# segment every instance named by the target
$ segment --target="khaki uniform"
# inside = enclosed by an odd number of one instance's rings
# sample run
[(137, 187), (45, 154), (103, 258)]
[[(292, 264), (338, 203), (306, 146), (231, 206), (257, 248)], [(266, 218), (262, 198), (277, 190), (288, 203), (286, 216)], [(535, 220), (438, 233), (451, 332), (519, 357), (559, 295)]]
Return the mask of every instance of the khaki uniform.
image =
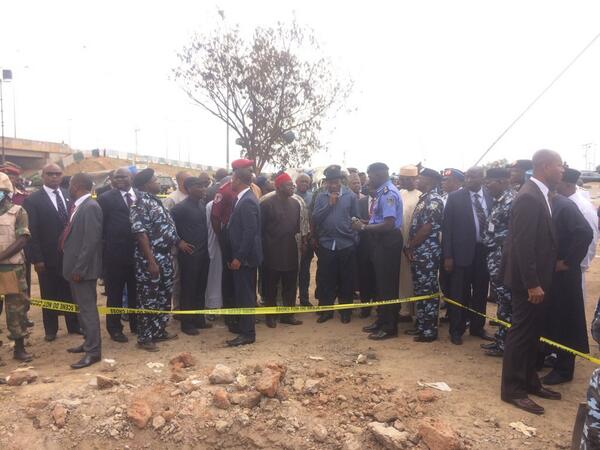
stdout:
[[(4, 295), (6, 310), (7, 327), (10, 333), (9, 338), (14, 340), (25, 337), (27, 333), (26, 320), (26, 313), (29, 308), (29, 300), (27, 294), (27, 284), (25, 276), (25, 259), (23, 250), (8, 259), (0, 261), (0, 276), (2, 280), (0, 287), (5, 292), (15, 290), (14, 282), (15, 278), (8, 274), (16, 275), (16, 289), (20, 293), (9, 293)], [(5, 250), (21, 236), (30, 236), (27, 213), (21, 206), (15, 205), (6, 199), (0, 207), (0, 251)]]

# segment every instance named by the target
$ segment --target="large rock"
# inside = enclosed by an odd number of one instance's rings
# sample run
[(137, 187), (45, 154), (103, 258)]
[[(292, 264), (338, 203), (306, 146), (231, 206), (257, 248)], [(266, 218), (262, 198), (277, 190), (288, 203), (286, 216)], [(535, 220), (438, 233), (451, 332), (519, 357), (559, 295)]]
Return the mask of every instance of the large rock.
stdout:
[(228, 409), (231, 405), (230, 400), (229, 402), (228, 394), (224, 389), (220, 388), (213, 393), (213, 403), (217, 408), (224, 409)]
[(182, 352), (174, 357), (170, 360), (170, 364), (173, 368), (178, 369), (191, 367), (195, 365), (196, 363), (195, 359), (190, 352)]
[(455, 432), (448, 424), (440, 420), (432, 419), (423, 419), (418, 426), (418, 432), (424, 443), (428, 446), (430, 450), (461, 450), (465, 448)]
[(303, 392), (306, 394), (317, 394), (321, 388), (322, 384), (321, 380), (317, 379), (307, 379), (304, 384), (304, 387)]
[(145, 400), (138, 398), (131, 403), (127, 409), (127, 415), (130, 421), (137, 427), (141, 429), (145, 428), (148, 422), (152, 416), (152, 410), (149, 404)]
[(234, 382), (235, 378), (232, 369), (227, 366), (221, 364), (217, 364), (209, 376), (209, 380), (211, 384), (230, 384)]
[(386, 424), (377, 422), (372, 422), (368, 424), (368, 429), (372, 432), (376, 440), (385, 448), (389, 450), (395, 450), (408, 448), (412, 445), (409, 439), (409, 433), (405, 432), (401, 432), (392, 427), (386, 426)]
[(286, 366), (282, 363), (271, 361), (270, 361), (265, 364), (265, 368), (269, 368), (270, 369), (281, 373), (281, 377), (282, 379), (285, 375), (287, 370)]
[(96, 380), (97, 388), (101, 390), (102, 389), (107, 389), (120, 384), (118, 380), (100, 375), (97, 375)]
[(60, 404), (56, 404), (53, 409), (52, 412), (52, 417), (56, 426), (59, 428), (63, 428), (64, 427), (66, 423), (66, 419), (68, 412), (68, 411), (65, 407)]
[(394, 403), (388, 402), (383, 402), (376, 405), (373, 411), (373, 415), (378, 422), (391, 422), (399, 417), (398, 409)]
[(314, 426), (312, 430), (313, 434), (315, 440), (319, 442), (324, 442), (326, 441), (328, 436), (328, 432), (327, 428), (323, 425), (322, 424), (318, 424)]
[(233, 404), (239, 405), (245, 408), (253, 408), (259, 405), (262, 396), (260, 392), (252, 390), (252, 391), (243, 392), (239, 393), (229, 393), (229, 401)]
[(6, 383), (10, 386), (18, 386), (22, 385), (26, 383), (29, 384), (37, 380), (38, 374), (33, 370), (29, 368), (18, 368), (13, 371), (8, 375), (6, 379)]
[(282, 372), (269, 368), (265, 368), (259, 378), (256, 382), (255, 386), (256, 390), (266, 396), (271, 398), (275, 396), (279, 387), (280, 381), (282, 376)]

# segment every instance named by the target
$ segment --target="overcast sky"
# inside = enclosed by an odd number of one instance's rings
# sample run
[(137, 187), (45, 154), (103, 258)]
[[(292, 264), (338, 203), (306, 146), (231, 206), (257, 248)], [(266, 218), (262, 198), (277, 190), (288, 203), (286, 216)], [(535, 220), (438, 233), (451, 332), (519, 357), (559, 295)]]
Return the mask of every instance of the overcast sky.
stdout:
[[(469, 167), (514, 118), (600, 29), (600, 2), (594, 1), (359, 1), (197, 1), (113, 1), (23, 1), (3, 2), (0, 32), (0, 67), (14, 70), (14, 83), (5, 86), (5, 135), (13, 136), (13, 92), (16, 98), (17, 137), (66, 142), (78, 149), (106, 148), (133, 152), (136, 127), (139, 131), (139, 152), (214, 165), (225, 163), (225, 125), (190, 103), (172, 79), (171, 70), (177, 63), (176, 53), (189, 39), (193, 32), (213, 28), (219, 19), (217, 5), (225, 11), (228, 22), (246, 30), (293, 18), (313, 28), (326, 53), (333, 59), (337, 73), (351, 76), (356, 85), (347, 106), (354, 112), (341, 112), (329, 122), (324, 137), (331, 150), (313, 157), (314, 166), (337, 162), (362, 168), (376, 160), (386, 161), (395, 171), (401, 165), (421, 161), (434, 168)], [(600, 39), (585, 55), (509, 133), (490, 154), (486, 160), (526, 158), (538, 148), (557, 149), (572, 166), (584, 168), (583, 144), (600, 142)], [(239, 149), (232, 143), (231, 158), (239, 156)], [(600, 163), (600, 149), (595, 162)]]

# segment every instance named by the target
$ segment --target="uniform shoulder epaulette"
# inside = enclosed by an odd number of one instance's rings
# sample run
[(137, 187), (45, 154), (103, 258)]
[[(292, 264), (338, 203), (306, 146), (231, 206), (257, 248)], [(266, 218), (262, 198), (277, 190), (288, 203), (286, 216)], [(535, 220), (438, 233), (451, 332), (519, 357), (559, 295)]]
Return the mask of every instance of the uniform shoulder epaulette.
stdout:
[(383, 193), (383, 194), (387, 194), (389, 191), (389, 190), (388, 186), (384, 186)]

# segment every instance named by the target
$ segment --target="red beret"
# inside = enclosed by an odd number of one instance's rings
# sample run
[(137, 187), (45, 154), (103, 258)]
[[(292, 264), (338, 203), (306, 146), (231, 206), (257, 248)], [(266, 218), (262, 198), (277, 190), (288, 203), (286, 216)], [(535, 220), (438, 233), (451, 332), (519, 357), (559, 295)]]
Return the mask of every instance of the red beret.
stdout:
[(247, 159), (237, 159), (239, 160), (234, 160), (232, 163), (232, 168), (233, 170), (252, 167), (254, 165), (255, 161)]
[(284, 183), (292, 181), (292, 178), (287, 173), (283, 172), (283, 173), (276, 177), (275, 180), (275, 188), (278, 188)]
[(20, 170), (14, 167), (10, 166), (7, 166), (0, 168), (0, 172), (2, 172), (8, 175), (19, 175), (21, 174)]

